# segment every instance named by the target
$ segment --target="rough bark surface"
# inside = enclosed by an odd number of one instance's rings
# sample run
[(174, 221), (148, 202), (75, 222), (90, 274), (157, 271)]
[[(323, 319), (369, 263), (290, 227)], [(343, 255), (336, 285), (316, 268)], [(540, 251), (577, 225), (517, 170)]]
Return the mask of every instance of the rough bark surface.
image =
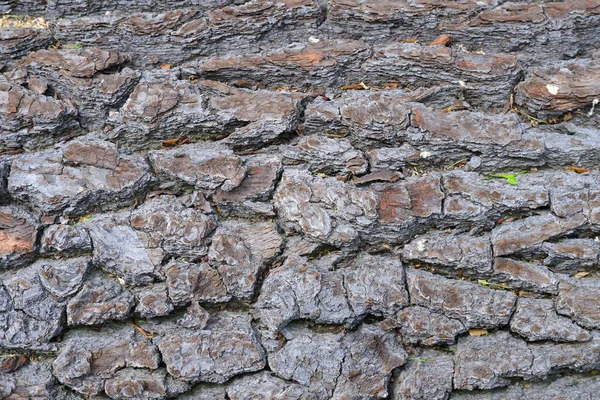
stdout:
[(478, 400), (598, 399), (600, 391), (600, 19), (600, 1), (409, 0), (0, 0), (0, 399), (66, 399), (323, 400), (327, 399)]

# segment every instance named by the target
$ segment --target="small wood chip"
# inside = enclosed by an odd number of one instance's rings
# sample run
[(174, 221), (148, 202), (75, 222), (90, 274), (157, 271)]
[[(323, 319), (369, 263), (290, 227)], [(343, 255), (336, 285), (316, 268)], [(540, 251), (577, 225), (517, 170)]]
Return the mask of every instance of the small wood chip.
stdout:
[(501, 224), (505, 222), (511, 222), (515, 220), (517, 218), (513, 217), (504, 217), (497, 220), (497, 224)]
[(438, 36), (433, 42), (429, 43), (429, 46), (436, 45), (447, 45), (451, 40), (452, 39), (450, 35), (446, 34), (441, 34), (443, 35)]
[(590, 274), (590, 272), (588, 271), (581, 271), (583, 272), (579, 272), (574, 275), (575, 278), (581, 278), (586, 276)]
[(579, 174), (585, 173), (590, 171), (590, 169), (581, 167), (570, 166), (567, 168), (571, 171), (575, 172)]
[(536, 297), (536, 294), (531, 292), (523, 291), (518, 291), (517, 295), (521, 297), (528, 297), (532, 298)]
[(468, 331), (470, 336), (483, 336), (488, 334), (488, 330), (486, 329), (469, 329), (469, 331)]
[(365, 84), (361, 82), (362, 83), (355, 84), (351, 84), (343, 86), (339, 89), (344, 90), (364, 90), (368, 89)]
[(161, 146), (164, 148), (168, 148), (177, 146), (179, 143), (179, 138), (174, 138), (176, 139), (171, 139), (162, 141)]
[(382, 87), (382, 89), (396, 89), (400, 87), (400, 84), (397, 82), (386, 82)]
[(343, 138), (349, 135), (349, 132), (343, 132), (339, 133), (327, 133), (324, 135), (330, 138)]
[(401, 172), (388, 170), (384, 170), (386, 171), (381, 171), (372, 173), (359, 177), (353, 177), (352, 182), (358, 185), (365, 184), (378, 181), (391, 182), (395, 182), (405, 177)]
[(131, 322), (131, 323), (136, 330), (137, 330), (143, 335), (147, 338), (150, 339), (154, 338), (154, 335), (145, 331), (145, 330), (136, 324), (132, 321)]

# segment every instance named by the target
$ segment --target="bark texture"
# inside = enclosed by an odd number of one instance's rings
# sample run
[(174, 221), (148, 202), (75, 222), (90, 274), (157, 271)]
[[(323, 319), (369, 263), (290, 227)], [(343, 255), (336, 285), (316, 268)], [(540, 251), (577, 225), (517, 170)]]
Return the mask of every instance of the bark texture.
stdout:
[(0, 379), (0, 399), (44, 399), (347, 400), (354, 399), (439, 400), (598, 399), (600, 385), (600, 1), (409, 0), (0, 0)]

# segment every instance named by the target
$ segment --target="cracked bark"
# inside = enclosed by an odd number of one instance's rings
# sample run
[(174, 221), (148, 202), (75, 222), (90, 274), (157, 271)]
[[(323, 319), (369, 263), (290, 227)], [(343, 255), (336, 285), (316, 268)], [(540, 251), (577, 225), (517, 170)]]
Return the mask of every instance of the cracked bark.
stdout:
[[(4, 0), (0, 5), (1, 14), (43, 16), (49, 25), (37, 20), (4, 18), (0, 30), (0, 346), (30, 361), (0, 363), (0, 398), (72, 398), (76, 397), (218, 399), (346, 399), (351, 397), (400, 399), (594, 397), (600, 379), (591, 374), (600, 360), (597, 263), (600, 256), (600, 149), (597, 112), (591, 110), (598, 96), (598, 8), (593, 2), (419, 1), (298, 0), (114, 1), (65, 0), (49, 2)], [(522, 172), (515, 185), (489, 174)], [(467, 329), (488, 329), (486, 336), (469, 336)], [(431, 43), (443, 34), (452, 36), (446, 44)]]

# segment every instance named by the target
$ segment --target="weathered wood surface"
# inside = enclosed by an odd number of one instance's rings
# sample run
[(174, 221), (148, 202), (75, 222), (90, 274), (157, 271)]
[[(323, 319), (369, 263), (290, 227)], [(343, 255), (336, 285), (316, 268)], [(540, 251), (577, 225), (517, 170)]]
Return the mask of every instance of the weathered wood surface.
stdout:
[(549, 1), (456, 0), (168, 0), (0, 0), (0, 181), (0, 397), (4, 399), (378, 399), (594, 399), (600, 392), (600, 282), (600, 4), (599, 0)]

